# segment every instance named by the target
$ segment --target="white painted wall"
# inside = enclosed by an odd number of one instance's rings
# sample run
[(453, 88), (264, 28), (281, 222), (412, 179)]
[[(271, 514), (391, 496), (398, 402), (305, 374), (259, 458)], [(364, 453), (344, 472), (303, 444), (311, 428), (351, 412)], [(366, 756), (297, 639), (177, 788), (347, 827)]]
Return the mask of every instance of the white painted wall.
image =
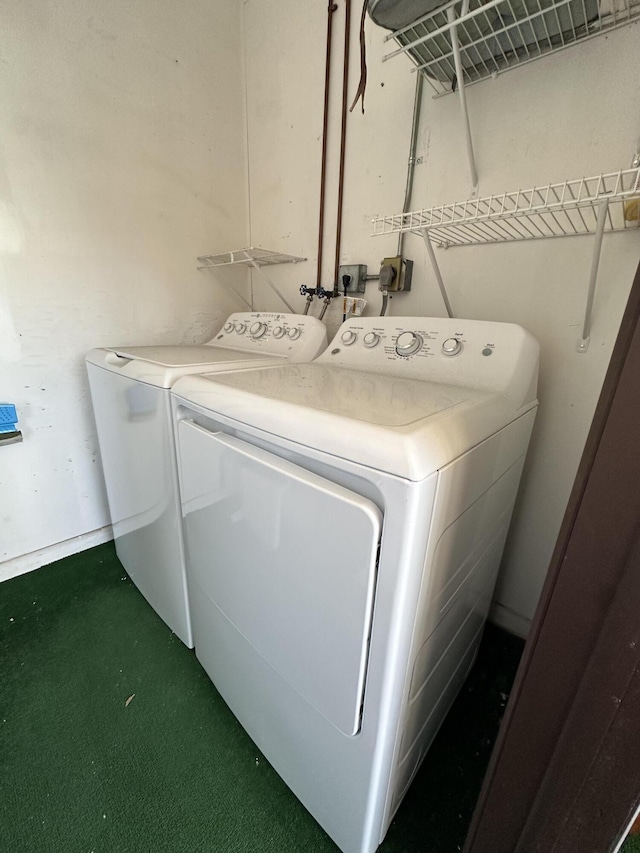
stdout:
[[(25, 4), (12, 0), (3, 5), (0, 90), (4, 111), (0, 144), (0, 398), (17, 404), (25, 443), (0, 448), (0, 579), (109, 536), (108, 521), (83, 361), (86, 350), (99, 344), (206, 341), (237, 303), (225, 285), (246, 286), (243, 271), (224, 270), (213, 279), (195, 271), (195, 256), (253, 244), (309, 258), (304, 264), (271, 268), (268, 273), (300, 309), (299, 285), (315, 284), (326, 6), (313, 0), (193, 0), (186, 8), (172, 0), (140, 3), (63, 0)], [(438, 252), (457, 315), (520, 322), (536, 334), (542, 345), (540, 413), (499, 584), (496, 619), (524, 632), (539, 594), (640, 251), (640, 234), (606, 237), (590, 349), (584, 356), (575, 352), (590, 261), (588, 237)], [(633, 25), (468, 90), (482, 195), (626, 167), (640, 131), (640, 82), (635, 69), (639, 27)], [(342, 262), (367, 263), (374, 272), (382, 256), (395, 253), (396, 238), (370, 238), (372, 216), (399, 211), (404, 192), (414, 78), (406, 58), (382, 64), (384, 32), (367, 22), (369, 80), (365, 115), (349, 115)], [(413, 208), (467, 197), (469, 186), (456, 99), (424, 96)], [(342, 17), (344, 3), (337, 14), (323, 285), (332, 285), (334, 247)], [(440, 314), (444, 312), (420, 241), (409, 235), (405, 251), (415, 261), (414, 292), (391, 301), (390, 314)], [(252, 281), (256, 308), (281, 308), (277, 299), (255, 274)], [(351, 97), (358, 83), (357, 7), (353, 4)], [(369, 314), (380, 310), (375, 283), (368, 288)], [(330, 331), (341, 321), (336, 305), (328, 314)]]
[(225, 288), (226, 283), (246, 288), (245, 275), (226, 272), (215, 279), (196, 271), (196, 256), (246, 246), (247, 185), (239, 4), (232, 0), (192, 0), (188, 5), (169, 0), (139, 2), (82, 0), (33, 1), (7, 0), (2, 4), (0, 97), (3, 115), (0, 137), (0, 400), (17, 404), (24, 443), (0, 448), (0, 580), (109, 537), (107, 513), (83, 358), (90, 347), (116, 344), (202, 342), (215, 333), (226, 315), (242, 306)]
[[(494, 619), (525, 634), (542, 586), (640, 252), (640, 231), (605, 237), (590, 347), (586, 354), (576, 353), (591, 258), (591, 239), (583, 237), (439, 251), (438, 256), (457, 316), (518, 322), (530, 329), (541, 342), (540, 411), (499, 581)], [(482, 195), (627, 168), (640, 133), (640, 79), (635, 72), (640, 30), (631, 25), (467, 90)], [(312, 0), (245, 0), (245, 23), (251, 243), (309, 258), (305, 264), (273, 268), (272, 276), (301, 307), (298, 286), (315, 284), (326, 7)], [(384, 31), (367, 22), (368, 80), (364, 117), (358, 111), (349, 116), (342, 263), (367, 263), (374, 273), (382, 257), (396, 253), (397, 237), (371, 238), (371, 217), (398, 212), (403, 202), (415, 77), (405, 56), (382, 64)], [(416, 169), (413, 209), (467, 198), (470, 188), (457, 99), (450, 97), (434, 100), (424, 94), (419, 152), (425, 162)], [(395, 315), (444, 314), (421, 240), (409, 234), (404, 252), (415, 261), (413, 293), (392, 300), (389, 312)], [(336, 85), (332, 94), (332, 149), (323, 286), (332, 285), (341, 46), (342, 2), (336, 18)], [(359, 8), (353, 8), (353, 61), (349, 93), (355, 93), (359, 71), (357, 48)], [(257, 308), (277, 307), (277, 302), (258, 281), (254, 281)], [(374, 283), (368, 286), (369, 313), (379, 312), (379, 296)], [(333, 330), (341, 318), (335, 307), (328, 316)]]

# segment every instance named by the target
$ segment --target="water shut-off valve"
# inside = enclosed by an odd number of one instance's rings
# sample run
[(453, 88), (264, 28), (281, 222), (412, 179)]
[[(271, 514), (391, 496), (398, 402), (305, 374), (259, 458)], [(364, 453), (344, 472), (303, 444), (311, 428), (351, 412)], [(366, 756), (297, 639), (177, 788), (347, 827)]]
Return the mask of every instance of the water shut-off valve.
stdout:
[(310, 288), (303, 284), (300, 287), (300, 294), (307, 297), (303, 314), (306, 315), (308, 314), (313, 299), (317, 292), (317, 288)]
[(334, 295), (334, 290), (326, 290), (321, 286), (317, 286), (317, 294), (318, 298), (323, 300), (323, 306), (320, 314), (318, 319), (322, 320), (327, 310)]

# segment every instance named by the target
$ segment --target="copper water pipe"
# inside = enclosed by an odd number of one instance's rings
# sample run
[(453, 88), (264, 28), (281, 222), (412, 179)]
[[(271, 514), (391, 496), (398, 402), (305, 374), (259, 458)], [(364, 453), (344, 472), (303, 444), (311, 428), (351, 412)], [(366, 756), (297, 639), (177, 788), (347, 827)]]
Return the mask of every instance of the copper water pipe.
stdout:
[(319, 221), (318, 238), (317, 274), (316, 287), (321, 287), (324, 226), (325, 195), (328, 125), (329, 93), (331, 61), (332, 27), (333, 15), (338, 5), (330, 0), (328, 7), (327, 38), (326, 55), (323, 124), (322, 154)]
[(343, 73), (342, 106), (339, 174), (338, 191), (337, 214), (335, 260), (333, 282), (335, 295), (339, 294), (338, 278), (339, 274), (343, 204), (344, 176), (346, 141), (347, 100), (349, 65), (350, 45), (351, 0), (345, 0), (345, 31)]

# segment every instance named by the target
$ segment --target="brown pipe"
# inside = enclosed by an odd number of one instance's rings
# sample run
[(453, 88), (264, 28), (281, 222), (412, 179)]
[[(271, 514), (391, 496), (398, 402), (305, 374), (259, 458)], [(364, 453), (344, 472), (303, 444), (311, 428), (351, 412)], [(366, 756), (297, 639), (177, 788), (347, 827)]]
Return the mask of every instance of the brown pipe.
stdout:
[(329, 93), (331, 62), (332, 29), (333, 15), (338, 6), (330, 0), (328, 9), (326, 58), (323, 124), (322, 155), (321, 174), (318, 242), (317, 273), (316, 287), (321, 287), (322, 264), (324, 231), (324, 220), (326, 172), (328, 125)]
[(346, 124), (348, 107), (347, 102), (350, 49), (351, 0), (345, 0), (345, 25), (343, 75), (341, 132), (337, 214), (336, 241), (334, 276), (334, 294), (339, 295), (339, 286), (338, 282), (340, 259), (344, 182), (345, 153), (346, 149)]

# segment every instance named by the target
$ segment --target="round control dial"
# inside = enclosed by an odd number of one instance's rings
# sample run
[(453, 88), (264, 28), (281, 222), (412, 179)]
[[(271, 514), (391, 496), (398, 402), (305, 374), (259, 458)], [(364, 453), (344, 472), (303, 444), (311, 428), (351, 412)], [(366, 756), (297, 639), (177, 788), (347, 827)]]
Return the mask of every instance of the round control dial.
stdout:
[(346, 346), (352, 345), (357, 339), (357, 334), (352, 330), (347, 330), (342, 333), (341, 338), (342, 343)]
[(252, 338), (257, 339), (261, 338), (266, 333), (267, 329), (267, 324), (260, 322), (256, 322), (251, 325), (250, 329), (250, 333)]
[(370, 332), (365, 335), (363, 340), (365, 347), (370, 348), (377, 346), (380, 341), (380, 335), (375, 332)]
[(228, 333), (232, 332), (234, 329), (234, 324), (231, 322), (229, 322), (224, 325), (224, 331)]
[(245, 323), (238, 323), (235, 325), (235, 329), (238, 334), (244, 334), (247, 328)]
[(414, 332), (403, 332), (396, 338), (396, 354), (403, 356), (409, 356), (414, 354), (420, 350), (423, 344), (422, 338)]
[(299, 338), (301, 334), (301, 330), (298, 328), (291, 328), (288, 333), (288, 335), (291, 340), (295, 340)]
[(443, 355), (450, 356), (454, 356), (458, 354), (462, 349), (462, 345), (461, 341), (456, 338), (448, 338), (443, 342), (442, 347), (442, 351)]
[(276, 326), (273, 331), (273, 336), (277, 339), (279, 339), (283, 337), (286, 333), (286, 327), (280, 326)]

